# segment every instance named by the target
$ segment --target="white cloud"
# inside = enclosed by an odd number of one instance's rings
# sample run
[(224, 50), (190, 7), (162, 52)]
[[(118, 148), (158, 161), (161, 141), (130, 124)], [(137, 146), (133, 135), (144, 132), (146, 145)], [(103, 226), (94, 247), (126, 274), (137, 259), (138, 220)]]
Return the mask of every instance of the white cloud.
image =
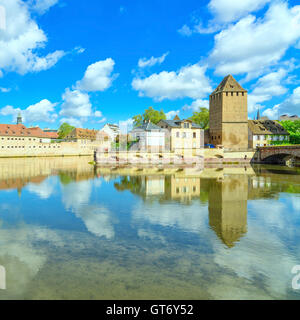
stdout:
[(190, 110), (198, 112), (200, 109), (201, 108), (203, 107), (208, 109), (209, 107), (209, 102), (208, 100), (198, 99), (194, 101), (190, 104), (192, 105), (185, 105), (183, 108), (183, 110)]
[(254, 90), (249, 94), (248, 99), (248, 110), (250, 113), (259, 108), (257, 107), (261, 107), (260, 103), (270, 100), (275, 96), (279, 96), (284, 94), (288, 91), (282, 84), (283, 80), (287, 75), (287, 70), (280, 68), (278, 71), (269, 73), (259, 79), (254, 86)]
[(178, 31), (181, 35), (186, 36), (191, 36), (193, 34), (193, 30), (187, 25), (186, 24), (182, 26)]
[(94, 116), (96, 117), (100, 117), (101, 119), (102, 115), (102, 112), (100, 111), (95, 111)]
[(153, 66), (157, 64), (161, 64), (166, 60), (164, 59), (168, 56), (169, 52), (165, 53), (162, 56), (158, 57), (153, 57), (153, 56), (149, 59), (143, 58), (139, 59), (138, 64), (139, 67), (142, 68), (149, 67)]
[(17, 116), (19, 112), (21, 112), (23, 120), (24, 123), (28, 123), (32, 124), (40, 121), (52, 123), (56, 121), (57, 117), (57, 115), (55, 112), (55, 108), (57, 104), (58, 103), (51, 103), (49, 100), (45, 99), (37, 103), (26, 108), (26, 109), (22, 110), (19, 108), (15, 108), (11, 106), (7, 106), (3, 108), (0, 110), (0, 114), (5, 115), (3, 116), (12, 115), (13, 117), (13, 121), (15, 121)]
[(174, 118), (175, 116), (180, 114), (180, 110), (173, 110), (171, 111), (167, 113), (166, 112), (166, 116), (167, 120), (170, 120)]
[(214, 21), (220, 23), (226, 23), (236, 21), (240, 18), (248, 14), (248, 13), (256, 11), (264, 7), (271, 0), (245, 0), (241, 1), (231, 0), (211, 0), (208, 5), (209, 9), (214, 16)]
[(63, 101), (63, 102), (60, 113), (60, 115), (70, 117), (88, 117), (92, 115), (92, 106), (90, 102), (90, 98), (88, 94), (80, 91), (81, 90), (70, 90), (68, 87), (62, 97)]
[(298, 114), (300, 113), (300, 87), (298, 87), (293, 90), (293, 92), (286, 100), (281, 103), (276, 105), (272, 108), (267, 108), (269, 109), (264, 110), (263, 115), (269, 116), (270, 118), (273, 117), (273, 119), (277, 119), (278, 115), (287, 114), (291, 115)]
[(29, 3), (31, 7), (31, 9), (36, 11), (40, 14), (44, 14), (48, 9), (58, 3), (59, 0), (31, 0)]
[(262, 114), (263, 116), (267, 116), (269, 119), (273, 120), (277, 120), (279, 115), (279, 105), (276, 105), (272, 108), (268, 108), (264, 110)]
[(117, 75), (111, 75), (115, 64), (114, 60), (108, 57), (106, 60), (96, 62), (96, 63), (92, 64), (88, 67), (82, 80), (76, 83), (76, 89), (77, 89), (89, 92), (103, 91), (109, 88)]
[(209, 10), (213, 16), (213, 19), (209, 20), (207, 28), (203, 26), (203, 22), (198, 19), (192, 18), (196, 21), (192, 27), (185, 25), (177, 31), (184, 36), (190, 36), (194, 33), (206, 34), (213, 33), (217, 32), (223, 28), (229, 23), (236, 21), (241, 18), (250, 13), (258, 10), (264, 7), (271, 0), (245, 0), (241, 1), (231, 0), (211, 0), (208, 5)]
[(178, 72), (172, 71), (170, 72), (164, 71), (158, 74), (155, 73), (148, 77), (143, 79), (139, 78), (135, 78), (132, 83), (132, 87), (139, 92), (139, 96), (145, 96), (153, 98), (156, 100), (161, 101), (165, 99), (175, 99), (187, 97), (194, 98), (201, 98), (212, 91), (208, 78), (205, 76), (206, 68), (197, 64), (183, 67)]
[(73, 126), (78, 128), (82, 128), (82, 122), (78, 119), (70, 117), (71, 118), (61, 118), (60, 121), (61, 125), (63, 123), (67, 123)]
[(65, 55), (65, 51), (55, 51), (44, 56), (40, 56), (37, 49), (44, 48), (47, 42), (47, 37), (44, 32), (30, 16), (29, 7), (19, 0), (0, 0), (0, 5), (5, 8), (6, 16), (6, 28), (0, 34), (0, 70), (10, 72), (16, 72), (23, 75), (29, 72), (37, 72), (51, 68), (53, 66)]
[(291, 45), (295, 44), (300, 37), (300, 6), (288, 7), (287, 3), (277, 1), (271, 5), (263, 18), (259, 19), (252, 15), (246, 16), (235, 24), (228, 27), (215, 36), (215, 46), (209, 58), (211, 66), (216, 65), (215, 74), (224, 75), (229, 73), (238, 74), (248, 73), (248, 79), (258, 76), (263, 73), (266, 68), (277, 63), (284, 55), (286, 51)]
[(11, 88), (8, 88), (0, 87), (0, 91), (3, 93), (7, 93), (11, 91)]

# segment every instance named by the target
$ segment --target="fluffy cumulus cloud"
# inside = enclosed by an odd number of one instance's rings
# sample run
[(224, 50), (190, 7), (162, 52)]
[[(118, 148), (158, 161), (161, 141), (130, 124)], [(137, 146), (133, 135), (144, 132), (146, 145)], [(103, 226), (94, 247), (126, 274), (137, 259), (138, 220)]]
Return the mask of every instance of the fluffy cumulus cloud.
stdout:
[(278, 115), (285, 114), (285, 113), (290, 115), (299, 114), (300, 112), (300, 87), (298, 87), (294, 89), (292, 94), (284, 101), (280, 104), (278, 104), (271, 108), (266, 108), (268, 109), (264, 110), (263, 115), (267, 116), (271, 119), (277, 119)]
[(198, 99), (194, 101), (189, 105), (185, 105), (183, 108), (183, 110), (190, 110), (199, 112), (200, 108), (204, 108), (203, 107), (208, 109), (209, 107), (209, 102), (208, 100)]
[(147, 58), (143, 58), (139, 59), (138, 64), (139, 67), (141, 68), (150, 67), (158, 64), (162, 64), (165, 60), (166, 57), (168, 56), (169, 52), (165, 53), (162, 56), (158, 57), (152, 57), (148, 59)]
[(45, 13), (48, 9), (58, 3), (59, 0), (32, 0), (28, 2), (31, 7), (33, 11), (34, 10), (41, 14)]
[(61, 116), (74, 117), (88, 117), (92, 115), (92, 106), (91, 104), (89, 95), (79, 90), (71, 90), (67, 88), (62, 96), (63, 102), (60, 113)]
[(177, 72), (173, 71), (169, 72), (163, 71), (159, 73), (155, 73), (146, 78), (135, 78), (132, 83), (132, 87), (139, 92), (139, 96), (145, 96), (153, 98), (158, 101), (161, 101), (165, 99), (171, 99), (169, 100), (188, 97), (195, 99), (201, 98), (212, 91), (209, 80), (205, 75), (206, 67), (195, 64), (183, 67)]
[[(44, 56), (39, 55), (38, 49), (45, 47), (47, 41), (47, 37), (42, 29), (38, 25), (36, 21), (30, 16), (30, 6), (22, 1), (18, 0), (12, 0), (8, 1), (4, 0), (0, 0), (0, 6), (5, 7), (6, 22), (5, 29), (0, 31), (0, 70), (8, 72), (16, 72), (20, 74), (25, 74), (29, 72), (37, 72), (51, 68), (65, 55), (65, 52), (60, 50), (50, 53)], [(39, 2), (41, 3), (46, 1), (36, 1), (36, 6)]]
[(260, 107), (261, 107), (261, 103), (272, 99), (273, 97), (282, 95), (287, 92), (287, 88), (282, 85), (284, 79), (287, 75), (287, 70), (280, 68), (278, 71), (269, 73), (262, 77), (256, 82), (254, 90), (249, 94), (248, 101), (249, 106), (247, 111), (252, 112)]
[(230, 22), (235, 21), (249, 13), (260, 9), (266, 5), (271, 0), (245, 0), (241, 1), (231, 0), (211, 0), (208, 6), (210, 11), (214, 16), (214, 21), (221, 23), (226, 23)]
[(21, 110), (20, 108), (15, 108), (11, 106), (6, 106), (0, 110), (0, 114), (4, 116), (12, 115), (14, 123), (16, 119), (19, 112), (21, 113), (24, 123), (28, 123), (33, 124), (39, 122), (39, 121), (51, 123), (55, 122), (57, 118), (57, 114), (55, 112), (55, 108), (58, 103), (51, 103), (49, 100), (45, 99), (35, 104), (31, 105), (25, 109)]
[(282, 58), (289, 47), (295, 44), (300, 37), (300, 6), (289, 8), (287, 3), (275, 1), (268, 9), (264, 17), (259, 19), (252, 15), (248, 15), (240, 20), (235, 24), (232, 24), (215, 36), (215, 46), (209, 58), (211, 65), (216, 67), (215, 74), (224, 75), (229, 73), (238, 74), (248, 74), (248, 79), (258, 76), (268, 67), (277, 63)]
[(184, 25), (177, 31), (184, 36), (190, 36), (194, 33), (203, 33), (205, 34), (214, 33), (220, 30), (225, 26), (230, 23), (236, 21), (241, 18), (250, 13), (258, 10), (264, 7), (271, 0), (245, 0), (241, 1), (231, 0), (211, 0), (208, 5), (209, 10), (214, 17), (208, 22), (208, 26), (206, 27), (203, 26), (203, 22), (198, 19), (193, 18), (194, 22), (193, 26)]
[(166, 116), (167, 120), (172, 120), (175, 116), (179, 116), (180, 112), (180, 110), (173, 110), (171, 111), (166, 113)]
[(113, 59), (109, 58), (108, 59), (91, 64), (87, 69), (82, 80), (78, 81), (76, 85), (77, 89), (89, 92), (104, 91), (110, 87), (113, 81), (117, 75), (112, 75), (112, 73), (115, 63)]
[(64, 117), (65, 118), (61, 118), (60, 121), (61, 125), (63, 123), (67, 123), (75, 127), (80, 128), (82, 127), (82, 121), (78, 119), (71, 117), (68, 118)]

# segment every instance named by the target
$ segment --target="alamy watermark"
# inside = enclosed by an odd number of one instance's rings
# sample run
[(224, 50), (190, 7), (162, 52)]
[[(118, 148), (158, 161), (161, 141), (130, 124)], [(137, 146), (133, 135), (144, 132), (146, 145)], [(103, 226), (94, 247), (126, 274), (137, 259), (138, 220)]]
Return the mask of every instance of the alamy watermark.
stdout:
[(292, 271), (291, 269), (292, 274), (296, 274), (294, 278), (292, 280), (292, 288), (295, 290), (300, 290), (300, 265), (295, 265), (292, 269)]
[(4, 7), (0, 5), (0, 30), (6, 30), (6, 11)]
[(4, 267), (0, 265), (0, 290), (5, 290), (6, 288), (6, 271)]

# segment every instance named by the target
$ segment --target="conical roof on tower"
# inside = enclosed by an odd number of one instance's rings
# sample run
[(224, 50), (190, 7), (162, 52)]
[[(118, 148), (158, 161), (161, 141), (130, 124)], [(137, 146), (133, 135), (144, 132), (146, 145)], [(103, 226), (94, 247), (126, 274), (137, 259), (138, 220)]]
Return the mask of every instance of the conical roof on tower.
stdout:
[(221, 92), (247, 92), (233, 77), (232, 75), (229, 75), (225, 77), (218, 86), (213, 92), (212, 94), (218, 93)]

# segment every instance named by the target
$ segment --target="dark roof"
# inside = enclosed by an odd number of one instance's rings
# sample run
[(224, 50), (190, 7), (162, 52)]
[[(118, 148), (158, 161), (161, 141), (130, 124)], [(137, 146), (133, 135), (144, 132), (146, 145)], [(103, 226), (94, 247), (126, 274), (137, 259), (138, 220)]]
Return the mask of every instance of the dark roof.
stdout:
[(150, 122), (146, 122), (144, 123), (140, 126), (136, 127), (134, 130), (150, 131), (155, 130), (161, 130), (161, 127), (158, 126)]
[(162, 122), (166, 123), (169, 126), (173, 128), (179, 128), (181, 127), (181, 123), (186, 121), (190, 121), (188, 122), (192, 123), (192, 128), (199, 129), (201, 129), (201, 126), (197, 124), (192, 122), (192, 121), (187, 119), (185, 120), (163, 120), (159, 121)]
[(225, 77), (218, 86), (213, 92), (212, 94), (214, 94), (220, 92), (246, 92), (248, 91), (243, 88), (242, 88), (240, 84), (234, 79), (232, 75), (229, 75)]
[(249, 128), (252, 133), (252, 134), (261, 135), (270, 135), (274, 134), (287, 135), (289, 134), (283, 127), (279, 122), (271, 120), (248, 120), (248, 124)]

